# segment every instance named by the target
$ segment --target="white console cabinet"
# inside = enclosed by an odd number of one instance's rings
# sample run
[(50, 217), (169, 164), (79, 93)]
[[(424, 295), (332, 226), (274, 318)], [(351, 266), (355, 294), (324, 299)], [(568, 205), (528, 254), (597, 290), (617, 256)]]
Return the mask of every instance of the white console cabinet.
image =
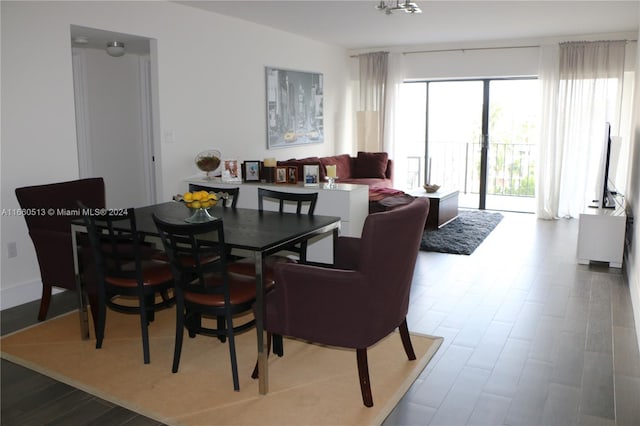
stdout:
[[(258, 209), (258, 187), (285, 192), (303, 193), (318, 192), (318, 198), (314, 214), (341, 217), (340, 235), (360, 238), (365, 219), (368, 214), (368, 203), (369, 197), (368, 186), (364, 185), (344, 184), (337, 184), (330, 189), (327, 184), (321, 184), (316, 187), (304, 186), (301, 182), (297, 185), (260, 183), (224, 183), (214, 180), (207, 180), (199, 176), (186, 179), (187, 184), (221, 187), (240, 187), (237, 205), (238, 208)], [(333, 259), (332, 242), (330, 236), (316, 240), (311, 240), (308, 250), (308, 258), (313, 261), (331, 263)], [(265, 210), (278, 210), (278, 202), (265, 200), (264, 206)], [(286, 205), (285, 211), (289, 210)], [(295, 211), (292, 207), (290, 211)]]
[(624, 244), (626, 224), (626, 214), (622, 205), (617, 205), (617, 209), (590, 208), (586, 208), (579, 218), (578, 250), (577, 251), (578, 263), (583, 264), (588, 264), (592, 261), (604, 262), (608, 262), (610, 267), (621, 268), (623, 260)]

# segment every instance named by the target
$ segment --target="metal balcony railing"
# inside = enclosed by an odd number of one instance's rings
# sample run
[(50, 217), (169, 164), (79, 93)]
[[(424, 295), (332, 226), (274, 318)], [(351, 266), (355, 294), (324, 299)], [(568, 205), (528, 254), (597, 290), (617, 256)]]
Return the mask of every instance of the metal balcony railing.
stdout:
[[(487, 194), (533, 198), (535, 194), (535, 176), (536, 158), (535, 145), (522, 143), (490, 143), (488, 154), (488, 171)], [(481, 147), (480, 143), (432, 142), (429, 146), (429, 153), (432, 169), (430, 173), (431, 182), (449, 188), (458, 188), (463, 193), (477, 194), (480, 186), (480, 169)], [(415, 181), (415, 171), (412, 176), (407, 178)], [(429, 164), (422, 160), (420, 164)]]

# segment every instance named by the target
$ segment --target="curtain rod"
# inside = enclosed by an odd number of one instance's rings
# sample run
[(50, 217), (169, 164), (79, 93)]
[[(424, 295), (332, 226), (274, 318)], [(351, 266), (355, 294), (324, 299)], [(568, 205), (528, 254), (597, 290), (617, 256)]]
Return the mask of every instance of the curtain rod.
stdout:
[[(542, 47), (539, 45), (525, 45), (521, 46), (513, 46), (491, 47), (464, 48), (446, 49), (428, 50), (412, 51), (400, 52), (404, 55), (416, 54), (427, 53), (433, 53), (452, 52), (459, 51), (464, 53), (466, 51), (494, 50), (514, 49), (531, 48), (537, 48)], [(349, 55), (352, 59), (360, 56), (360, 54)], [(627, 43), (632, 42), (637, 42), (637, 40), (625, 40)]]
[(514, 46), (492, 47), (465, 48), (448, 49), (428, 50), (416, 51), (412, 51), (402, 52), (403, 55), (426, 53), (452, 52), (458, 51), (463, 52), (468, 51), (491, 50), (515, 49), (528, 48), (537, 48), (541, 45), (527, 45), (525, 46)]

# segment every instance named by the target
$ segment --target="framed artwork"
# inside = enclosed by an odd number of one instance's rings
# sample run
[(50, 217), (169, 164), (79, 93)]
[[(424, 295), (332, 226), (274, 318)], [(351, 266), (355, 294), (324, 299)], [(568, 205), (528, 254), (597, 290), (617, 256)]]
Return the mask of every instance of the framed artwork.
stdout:
[(243, 164), (243, 180), (246, 182), (260, 181), (261, 176), (260, 169), (261, 169), (260, 165), (260, 161), (245, 161)]
[(267, 133), (267, 149), (302, 145), (324, 142), (323, 125), (323, 75), (319, 73), (296, 71), (266, 67)]
[(304, 186), (319, 186), (319, 165), (303, 165), (303, 170)]
[(276, 183), (278, 184), (282, 184), (287, 183), (287, 167), (276, 167)]
[(221, 180), (224, 182), (239, 182), (241, 179), (239, 172), (238, 161), (234, 159), (226, 159), (223, 163), (223, 167)]
[(297, 184), (298, 180), (298, 168), (294, 166), (289, 166), (291, 167), (287, 167), (287, 179), (289, 184)]

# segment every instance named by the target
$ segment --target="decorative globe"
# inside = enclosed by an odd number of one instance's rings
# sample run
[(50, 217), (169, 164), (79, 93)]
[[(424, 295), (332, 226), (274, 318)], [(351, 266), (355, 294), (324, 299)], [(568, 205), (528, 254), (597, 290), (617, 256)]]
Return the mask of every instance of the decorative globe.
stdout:
[(221, 155), (219, 151), (215, 150), (208, 150), (199, 153), (195, 159), (195, 163), (198, 169), (206, 173), (206, 179), (210, 179), (214, 176), (214, 172), (220, 167), (221, 161)]

